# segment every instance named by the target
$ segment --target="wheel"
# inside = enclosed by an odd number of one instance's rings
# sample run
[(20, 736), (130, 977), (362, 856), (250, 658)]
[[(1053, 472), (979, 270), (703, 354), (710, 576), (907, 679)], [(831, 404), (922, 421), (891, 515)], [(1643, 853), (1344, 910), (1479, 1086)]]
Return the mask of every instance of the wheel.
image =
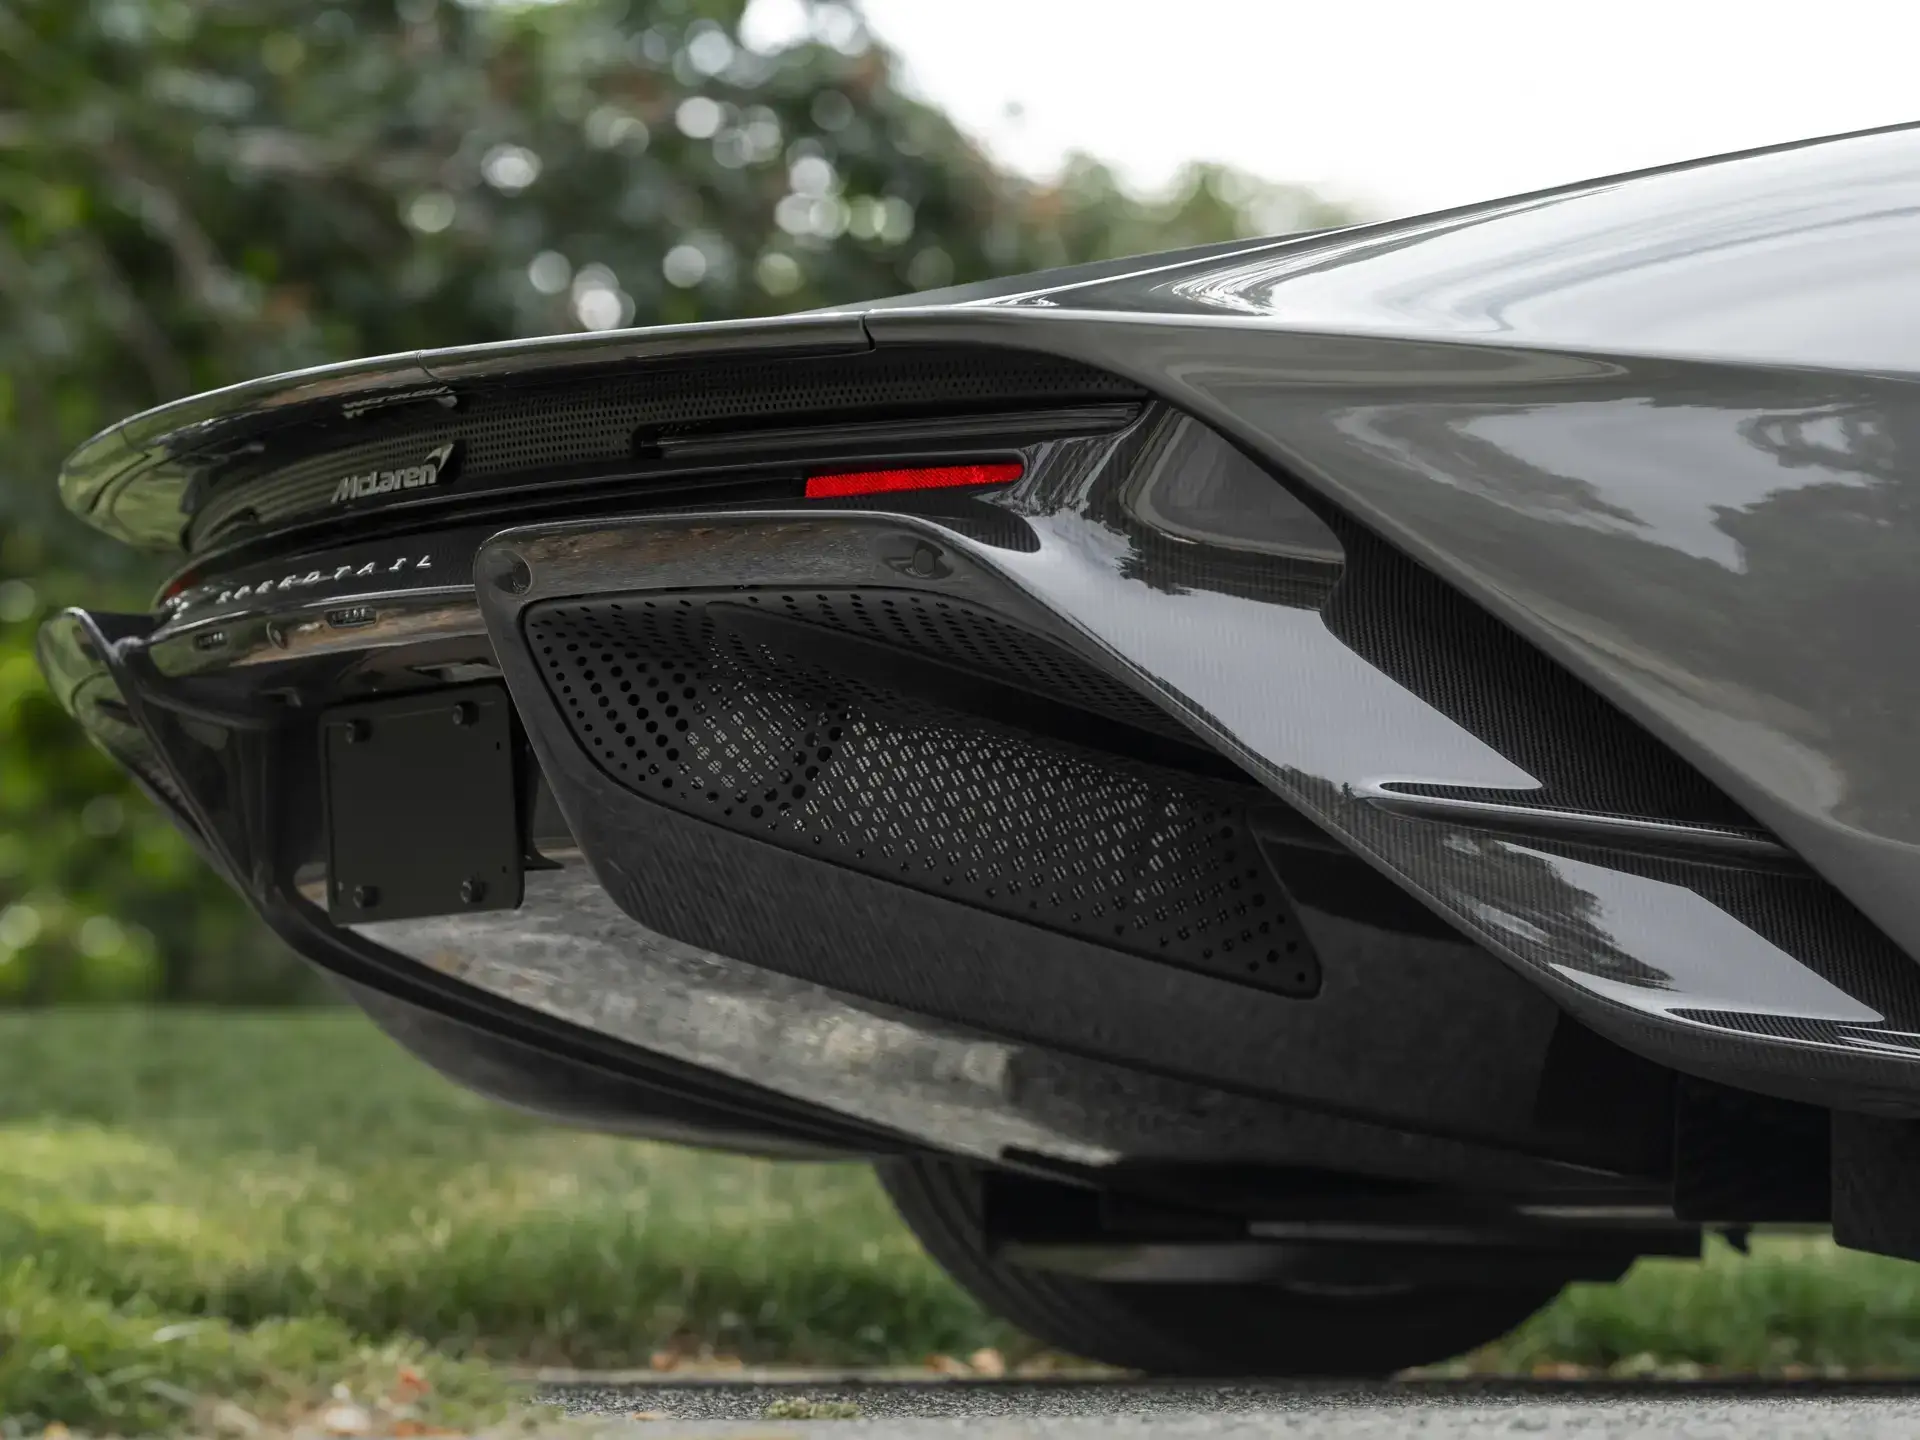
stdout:
[(933, 1259), (984, 1307), (1052, 1348), (1100, 1363), (1160, 1375), (1224, 1377), (1376, 1377), (1455, 1356), (1503, 1335), (1554, 1298), (1565, 1282), (1539, 1280), (1507, 1288), (1380, 1283), (1376, 1274), (1363, 1284), (1131, 1283), (1104, 1282), (1003, 1263), (990, 1254), (983, 1230), (979, 1173), (962, 1162), (920, 1158), (882, 1163), (876, 1168), (893, 1205)]

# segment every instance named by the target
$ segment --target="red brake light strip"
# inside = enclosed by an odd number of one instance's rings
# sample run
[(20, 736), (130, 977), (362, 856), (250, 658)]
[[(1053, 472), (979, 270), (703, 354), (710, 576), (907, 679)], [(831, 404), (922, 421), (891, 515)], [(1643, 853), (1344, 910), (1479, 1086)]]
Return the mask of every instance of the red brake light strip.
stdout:
[(808, 498), (827, 498), (915, 490), (1004, 484), (1020, 478), (1024, 468), (1017, 462), (887, 469), (809, 476), (806, 481), (805, 494)]

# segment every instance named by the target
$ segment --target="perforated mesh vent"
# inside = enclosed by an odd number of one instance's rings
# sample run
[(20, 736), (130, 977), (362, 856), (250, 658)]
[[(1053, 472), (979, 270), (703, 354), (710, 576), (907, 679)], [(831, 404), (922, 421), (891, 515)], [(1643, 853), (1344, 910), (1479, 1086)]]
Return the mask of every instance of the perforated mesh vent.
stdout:
[(293, 433), (275, 437), (275, 450), (250, 466), (251, 478), (230, 476), (193, 518), (189, 542), (205, 546), (243, 512), (253, 512), (249, 523), (269, 526), (331, 503), (333, 487), (346, 475), (419, 464), (427, 450), (450, 441), (459, 441), (458, 471), (451, 485), (492, 476), (614, 463), (635, 456), (637, 440), (717, 426), (793, 423), (797, 417), (828, 419), (879, 418), (1134, 397), (1142, 392), (1118, 377), (1050, 357), (984, 349), (917, 351), (638, 367), (621, 375), (468, 400), (452, 412), (428, 403), (329, 430), (325, 441)]
[[(652, 800), (822, 859), (1082, 938), (1287, 994), (1310, 994), (1319, 987), (1318, 965), (1246, 822), (1250, 791), (1033, 735), (827, 669), (778, 642), (716, 624), (707, 607), (714, 600), (829, 617), (873, 637), (977, 649), (990, 661), (1009, 652), (1013, 630), (986, 617), (949, 601), (945, 614), (931, 614), (888, 592), (758, 596), (728, 593), (543, 603), (526, 612), (527, 641), (577, 739), (613, 779)], [(1084, 666), (1058, 651), (1050, 662), (1030, 653), (996, 667), (1072, 676)], [(1045, 643), (1021, 634), (1019, 650), (1038, 651)]]
[(1147, 730), (1190, 742), (1192, 734), (1151, 701), (1074, 656), (979, 608), (915, 591), (863, 591), (756, 595), (749, 601), (773, 612), (929, 655), (956, 666), (1013, 683)]

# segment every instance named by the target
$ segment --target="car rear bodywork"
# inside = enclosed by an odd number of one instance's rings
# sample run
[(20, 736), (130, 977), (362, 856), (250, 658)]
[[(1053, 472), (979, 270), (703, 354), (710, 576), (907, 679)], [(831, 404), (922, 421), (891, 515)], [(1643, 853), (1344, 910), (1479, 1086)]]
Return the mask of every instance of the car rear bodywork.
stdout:
[(1911, 502), (1920, 141), (1906, 129), (1726, 158), (1406, 221), (1099, 266), (806, 316), (426, 352), (287, 376), (150, 411), (89, 442), (62, 477), (70, 505), (123, 540), (186, 550), (187, 567), (151, 616), (62, 615), (41, 647), (60, 697), (284, 934), (401, 1038), (470, 1085), (584, 1123), (790, 1154), (938, 1151), (1063, 1175), (1201, 1176), (1237, 1166), (1337, 1172), (1520, 1195), (1629, 1199), (1686, 1223), (1834, 1219), (1847, 1239), (1901, 1252), (1920, 1240), (1896, 1211), (1907, 1117), (1920, 1116), (1920, 789), (1910, 757), (1920, 509)]

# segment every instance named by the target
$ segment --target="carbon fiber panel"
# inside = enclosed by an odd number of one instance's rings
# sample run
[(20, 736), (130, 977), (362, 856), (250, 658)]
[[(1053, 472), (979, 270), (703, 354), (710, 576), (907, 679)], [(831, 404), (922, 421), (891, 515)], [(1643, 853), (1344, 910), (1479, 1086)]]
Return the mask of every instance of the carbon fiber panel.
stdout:
[(1343, 580), (1321, 613), (1329, 631), (1402, 686), (1530, 772), (1541, 782), (1537, 789), (1510, 792), (1407, 782), (1394, 787), (1410, 795), (1436, 795), (1756, 831), (1757, 823), (1703, 776), (1560, 666), (1432, 574), (1349, 522), (1337, 525), (1349, 560)]
[(484, 391), (462, 398), (457, 409), (418, 403), (391, 417), (369, 416), (344, 436), (338, 422), (312, 436), (278, 435), (264, 457), (247, 457), (209, 488), (188, 529), (189, 548), (198, 550), (227, 537), (243, 520), (249, 529), (282, 523), (328, 504), (341, 477), (418, 465), (436, 446), (457, 445), (444, 484), (455, 485), (501, 475), (574, 469), (634, 460), (647, 439), (727, 425), (761, 425), (800, 418), (882, 418), (931, 412), (957, 415), (988, 408), (1138, 397), (1138, 386), (1075, 363), (1013, 352), (976, 349), (717, 361), (635, 371), (491, 398)]
[[(1198, 470), (1240, 467), (1242, 489), (1278, 486), (1195, 421), (1162, 413), (1120, 437), (1060, 445), (997, 502), (1028, 524), (1032, 543), (1003, 549), (940, 526), (934, 518), (786, 515), (642, 522), (586, 543), (563, 528), (499, 536), (481, 556), (483, 577), (515, 557), (532, 570), (534, 599), (648, 582), (862, 583), (893, 572), (910, 588), (983, 606), (1062, 640), (1088, 661), (1119, 674), (1448, 919), (1598, 1029), (1650, 1058), (1731, 1084), (1830, 1103), (1920, 1108), (1908, 1033), (1920, 1033), (1920, 978), (1909, 961), (1827, 884), (1786, 855), (1687, 857), (1574, 843), (1389, 812), (1366, 798), (1384, 785), (1579, 807), (1747, 832), (1752, 821), (1615, 711), (1391, 553), (1349, 533), (1344, 567), (1328, 565), (1318, 542), (1270, 545), (1236, 546), (1218, 521), (1165, 534), (1148, 522), (1171, 507), (1149, 502)], [(500, 636), (513, 602), (482, 587), (491, 631)], [(916, 577), (901, 566), (917, 546), (939, 556), (938, 573)]]
[(829, 1111), (873, 1122), (940, 1148), (995, 1160), (1008, 1148), (1095, 1165), (1118, 1160), (1300, 1165), (1356, 1171), (1431, 1175), (1461, 1186), (1518, 1189), (1579, 1182), (1583, 1177), (1516, 1154), (1406, 1135), (944, 1027), (661, 937), (626, 917), (575, 855), (528, 877), (528, 902), (514, 913), (378, 923), (361, 928), (369, 938), (510, 1000), (693, 1064), (804, 1099)]
[[(1506, 1187), (1590, 1185), (1591, 1169), (1569, 1172), (1543, 1155), (1636, 1174), (1658, 1173), (1637, 1137), (1661, 1132), (1659, 1090), (1612, 1102), (1604, 1121), (1534, 1123), (1533, 1089), (1567, 1031), (1532, 987), (1451, 937), (1393, 929), (1394, 890), (1348, 857), (1322, 850), (1315, 858), (1347, 876), (1352, 913), (1302, 912), (1319, 949), (1340, 959), (1320, 997), (1305, 1003), (1089, 944), (845, 871), (640, 801), (567, 746), (571, 784), (689, 833), (603, 848), (631, 865), (593, 875), (565, 839), (566, 825), (533, 801), (542, 862), (519, 909), (380, 925), (378, 945), (324, 926), (307, 904), (324, 898), (324, 830), (312, 716), (338, 686), (334, 665), (287, 657), (233, 674), (164, 675), (152, 666), (151, 621), (67, 616), (43, 635), (60, 697), (103, 742), (130, 728), (190, 802), (180, 820), (293, 943), (324, 967), (447, 1014), (484, 1015), (588, 1065), (634, 1061), (724, 1098), (749, 1081), (748, 1113), (805, 1134), (852, 1116), (880, 1119), (932, 1148), (993, 1154), (1008, 1146), (1081, 1163), (1118, 1158), (1296, 1164)], [(618, 914), (643, 891), (681, 934), (691, 912), (740, 940), (776, 935), (790, 946), (767, 964), (670, 942)], [(440, 650), (413, 647), (379, 660), (380, 679), (418, 686), (407, 665)], [(804, 973), (852, 977), (860, 988), (846, 995), (805, 982)], [(102, 687), (127, 701), (117, 720), (83, 696)], [(1359, 1122), (1365, 1115), (1406, 1116), (1407, 1128), (1382, 1130)], [(1241, 1094), (1168, 1076), (1229, 1076)], [(991, 1022), (972, 1034), (941, 1018), (970, 1012)], [(1253, 1095), (1299, 1096), (1305, 1109), (1267, 1103)], [(1444, 1135), (1479, 1135), (1487, 1144), (1464, 1148)], [(279, 703), (296, 690), (314, 704)]]

